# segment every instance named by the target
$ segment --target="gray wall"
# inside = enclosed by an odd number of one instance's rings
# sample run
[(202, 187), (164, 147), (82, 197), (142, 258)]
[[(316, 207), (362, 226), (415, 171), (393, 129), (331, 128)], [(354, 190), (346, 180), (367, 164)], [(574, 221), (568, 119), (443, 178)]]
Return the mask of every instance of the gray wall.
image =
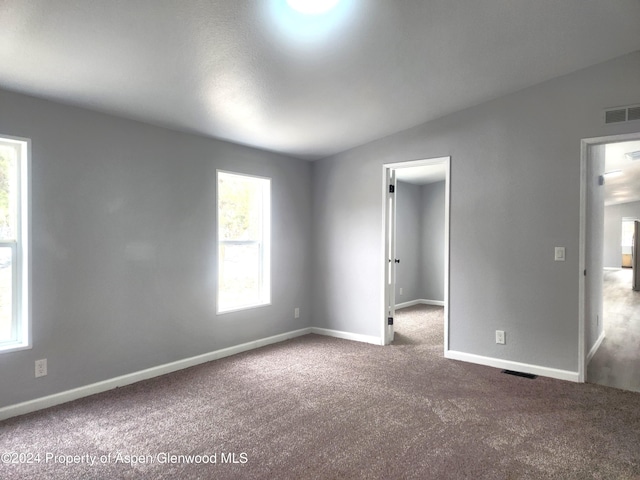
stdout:
[[(604, 126), (601, 110), (612, 106), (634, 104), (640, 102), (640, 51), (529, 88), (313, 163), (314, 256), (313, 261), (313, 325), (380, 337), (383, 323), (383, 164), (451, 155), (450, 278), (450, 348), (455, 351), (578, 372), (579, 284), (580, 139), (640, 131), (637, 123)], [(554, 262), (554, 246), (566, 246), (566, 262)], [(495, 344), (495, 329), (506, 330), (507, 345)]]
[[(423, 289), (422, 266), (422, 249), (423, 239), (422, 235), (421, 200), (421, 187), (407, 182), (397, 181), (396, 196), (396, 258), (400, 259), (400, 263), (396, 267), (396, 304), (410, 301), (422, 298)], [(400, 295), (400, 288), (404, 290)]]
[[(172, 131), (0, 90), (0, 134), (32, 138), (32, 210), (33, 266), (32, 273), (33, 349), (0, 355), (0, 407), (39, 397), (268, 336), (310, 326), (309, 274), (310, 258), (311, 167), (309, 163), (224, 142)], [(215, 307), (216, 289), (216, 168), (272, 177), (272, 306), (217, 316)], [(34, 380), (34, 360), (48, 358), (48, 376)], [(292, 318), (295, 306), (301, 307), (301, 319)]]
[[(444, 301), (444, 238), (445, 216), (445, 181), (420, 186), (398, 180), (397, 188), (396, 257), (401, 260), (396, 269), (396, 304), (418, 300), (427, 300)], [(401, 296), (400, 288), (404, 288)]]
[(621, 267), (622, 252), (621, 245), (621, 225), (623, 217), (631, 217), (640, 218), (640, 202), (632, 202), (628, 203), (615, 205), (605, 207), (604, 212), (604, 267)]
[(445, 218), (445, 181), (425, 185), (421, 187), (422, 217), (421, 221), (422, 233), (422, 266), (421, 270), (422, 276), (422, 299), (438, 301), (444, 301), (444, 262)]

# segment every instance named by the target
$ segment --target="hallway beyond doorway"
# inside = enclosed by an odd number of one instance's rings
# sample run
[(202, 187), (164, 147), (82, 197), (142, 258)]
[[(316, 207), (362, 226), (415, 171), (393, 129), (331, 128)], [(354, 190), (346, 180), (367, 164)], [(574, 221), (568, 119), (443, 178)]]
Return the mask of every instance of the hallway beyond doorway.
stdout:
[(606, 336), (587, 368), (587, 382), (594, 383), (634, 391), (640, 392), (640, 292), (632, 291), (632, 270), (628, 269), (604, 270), (603, 307), (603, 315), (604, 329)]

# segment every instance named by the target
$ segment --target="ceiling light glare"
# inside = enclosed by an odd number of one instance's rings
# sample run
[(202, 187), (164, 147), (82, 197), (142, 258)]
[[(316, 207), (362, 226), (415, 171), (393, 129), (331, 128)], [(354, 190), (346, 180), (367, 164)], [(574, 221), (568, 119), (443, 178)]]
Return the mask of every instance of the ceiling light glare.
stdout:
[(286, 0), (289, 6), (300, 13), (307, 15), (318, 15), (326, 13), (335, 7), (340, 0)]
[(611, 178), (620, 176), (624, 173), (623, 172), (622, 170), (613, 170), (615, 171), (606, 172), (604, 173), (604, 177), (607, 178)]

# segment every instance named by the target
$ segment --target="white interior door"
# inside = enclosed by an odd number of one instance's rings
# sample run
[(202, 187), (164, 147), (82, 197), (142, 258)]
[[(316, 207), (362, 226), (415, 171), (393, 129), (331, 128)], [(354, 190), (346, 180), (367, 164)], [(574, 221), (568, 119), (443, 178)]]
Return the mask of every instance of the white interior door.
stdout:
[(396, 267), (396, 193), (396, 179), (395, 170), (391, 168), (386, 168), (386, 189), (385, 254), (386, 258), (385, 281), (385, 294), (386, 312), (387, 320), (385, 332), (385, 344), (389, 344), (393, 341), (394, 337), (395, 299)]

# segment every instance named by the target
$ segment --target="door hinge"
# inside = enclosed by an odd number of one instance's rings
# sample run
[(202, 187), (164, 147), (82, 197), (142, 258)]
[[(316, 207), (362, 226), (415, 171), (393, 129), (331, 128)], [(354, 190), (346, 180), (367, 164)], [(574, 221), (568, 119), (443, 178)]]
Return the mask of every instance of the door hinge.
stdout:
[(392, 325), (394, 324), (393, 321), (394, 321), (393, 317), (388, 317), (387, 321), (388, 323), (388, 325)]
[(585, 277), (587, 274), (587, 270), (585, 269), (583, 273)]
[(394, 193), (395, 191), (395, 185), (390, 184), (389, 187), (389, 193)]

